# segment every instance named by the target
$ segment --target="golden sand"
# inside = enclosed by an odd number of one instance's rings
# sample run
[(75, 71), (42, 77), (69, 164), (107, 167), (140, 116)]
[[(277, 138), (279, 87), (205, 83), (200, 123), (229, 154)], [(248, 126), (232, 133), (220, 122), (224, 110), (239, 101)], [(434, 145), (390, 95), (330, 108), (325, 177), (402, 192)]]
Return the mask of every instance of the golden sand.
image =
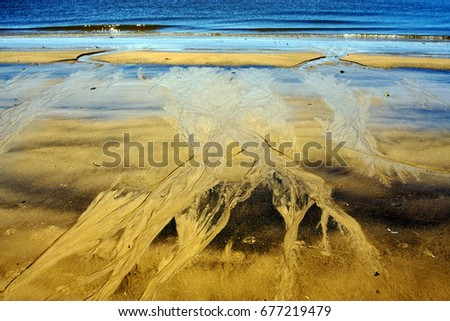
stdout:
[(192, 52), (165, 52), (143, 51), (126, 51), (126, 52), (107, 54), (93, 59), (95, 60), (117, 64), (137, 64), (141, 63), (150, 64), (183, 65), (200, 65), (223, 66), (242, 66), (246, 65), (259, 66), (293, 67), (303, 63), (325, 57), (323, 54), (310, 52), (274, 53), (242, 53)]
[[(135, 141), (167, 141), (176, 131), (159, 116), (143, 119), (101, 121), (93, 120), (51, 119), (42, 123), (34, 122), (15, 147), (14, 152), (1, 155), (0, 196), (0, 301), (4, 287), (73, 224), (97, 194), (106, 189), (122, 174), (123, 179), (117, 188), (128, 187), (141, 188), (161, 180), (169, 169), (159, 170), (131, 168), (126, 170), (97, 167), (105, 159), (100, 147), (104, 141), (121, 139), (123, 132), (130, 132)], [(419, 228), (372, 219), (366, 213), (371, 210), (367, 204), (358, 217), (372, 242), (383, 252), (381, 262), (389, 277), (376, 277), (353, 255), (346, 242), (339, 237), (339, 233), (331, 233), (334, 255), (325, 257), (312, 247), (305, 246), (299, 249), (302, 260), (298, 268), (299, 281), (294, 286), (295, 298), (321, 300), (449, 300), (449, 287), (442, 286), (449, 276), (445, 258), (448, 252), (448, 224)], [(277, 285), (284, 225), (273, 218), (278, 214), (271, 212), (270, 200), (256, 194), (252, 202), (236, 211), (230, 221), (229, 228), (214, 244), (203, 252), (198, 261), (162, 286), (156, 300), (260, 300), (271, 298)], [(149, 278), (156, 273), (162, 254), (170, 251), (174, 238), (166, 237), (152, 247), (114, 295), (116, 300), (136, 300)], [(338, 175), (334, 177), (347, 207), (354, 207), (358, 201), (370, 200), (376, 194), (375, 204), (385, 197), (387, 206), (397, 201), (388, 190), (366, 178), (352, 176)], [(88, 268), (75, 257), (67, 261), (60, 268), (64, 271), (50, 270), (45, 283), (30, 285), (30, 293), (41, 293), (44, 300), (47, 289), (64, 282), (64, 276), (80, 271), (88, 273)], [(414, 143), (410, 131), (386, 132), (387, 139), (381, 139), (382, 148), (402, 159), (410, 156), (406, 151)], [(304, 130), (298, 131), (299, 139), (304, 140), (319, 133), (317, 123), (308, 122), (312, 119), (300, 113), (295, 122), (302, 122)], [(255, 238), (255, 244), (247, 244), (237, 238), (231, 253), (225, 253), (223, 249), (227, 236), (236, 231)], [(313, 245), (316, 229), (313, 223), (309, 229), (307, 224), (302, 229), (302, 239)], [(400, 136), (405, 144), (402, 149), (388, 150), (386, 141), (396, 141)], [(436, 138), (429, 133), (426, 143), (415, 145), (433, 148), (431, 142)], [(314, 108), (323, 108), (320, 102), (311, 100)], [(296, 108), (302, 109), (302, 102), (292, 102)], [(254, 224), (266, 227), (258, 230)], [(380, 214), (382, 209), (371, 209)], [(403, 208), (392, 206), (396, 211)], [(422, 154), (433, 154), (427, 150)]]
[(68, 61), (76, 61), (80, 56), (90, 54), (97, 53), (100, 51), (73, 50), (65, 50), (63, 51), (0, 51), (0, 63), (50, 63)]
[(379, 55), (357, 54), (350, 54), (343, 58), (339, 59), (342, 61), (356, 63), (365, 66), (372, 67), (389, 69), (390, 68), (422, 68), (427, 69), (450, 70), (450, 58), (441, 58), (419, 57), (408, 57), (389, 55)]

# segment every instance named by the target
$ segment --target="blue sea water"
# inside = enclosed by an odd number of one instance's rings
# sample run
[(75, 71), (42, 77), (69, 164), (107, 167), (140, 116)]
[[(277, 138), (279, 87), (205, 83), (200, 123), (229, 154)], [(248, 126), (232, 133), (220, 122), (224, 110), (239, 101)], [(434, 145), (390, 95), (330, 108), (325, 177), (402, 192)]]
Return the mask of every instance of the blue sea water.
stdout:
[(323, 35), (335, 34), (370, 35), (376, 34), (387, 35), (436, 36), (450, 37), (450, 1), (446, 0), (261, 0), (124, 0), (117, 1), (109, 0), (61, 0), (57, 1), (23, 0), (0, 0), (0, 34), (19, 34), (40, 33), (44, 34), (65, 33), (92, 33), (111, 30), (127, 33), (174, 32), (205, 33), (292, 33), (302, 35), (318, 34)]

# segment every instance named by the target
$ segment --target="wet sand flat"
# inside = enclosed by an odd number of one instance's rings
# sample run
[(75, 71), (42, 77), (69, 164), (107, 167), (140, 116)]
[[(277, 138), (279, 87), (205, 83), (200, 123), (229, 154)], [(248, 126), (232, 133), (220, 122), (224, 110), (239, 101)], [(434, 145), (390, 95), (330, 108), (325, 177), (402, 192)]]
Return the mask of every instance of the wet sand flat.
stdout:
[[(0, 298), (4, 289), (62, 235), (73, 228), (106, 193), (97, 215), (122, 213), (110, 208), (132, 199), (131, 205), (138, 203), (143, 194), (149, 196), (179, 168), (169, 154), (169, 165), (160, 167), (148, 164), (147, 159), (151, 151), (157, 160), (162, 160), (162, 146), (172, 141), (185, 124), (198, 131), (226, 120), (227, 125), (209, 133), (227, 133), (228, 126), (241, 129), (261, 128), (279, 115), (273, 111), (265, 118), (268, 109), (278, 106), (279, 113), (289, 109), (283, 128), (292, 126), (293, 131), (271, 137), (280, 143), (285, 135), (296, 142), (297, 151), (310, 142), (316, 143), (311, 160), (323, 159), (326, 155), (316, 145), (325, 146), (324, 125), (341, 106), (357, 113), (363, 91), (354, 89), (335, 75), (369, 71), (361, 67), (353, 69), (344, 64), (335, 67), (323, 66), (332, 75), (324, 78), (313, 69), (312, 76), (302, 69), (301, 85), (314, 80), (311, 91), (302, 92), (303, 86), (296, 85), (293, 96), (289, 96), (287, 75), (298, 70), (284, 69), (283, 80), (269, 88), (263, 87), (272, 74), (252, 67), (230, 72), (223, 68), (167, 68), (167, 73), (174, 82), (164, 83), (161, 91), (155, 90), (151, 77), (158, 78), (150, 69), (137, 74), (138, 66), (129, 67), (129, 74), (121, 75), (121, 67), (96, 63), (91, 73), (79, 74), (83, 87), (60, 81), (58, 87), (52, 87), (51, 77), (41, 79), (44, 95), (28, 92), (21, 84), (40, 85), (32, 79), (18, 77), (7, 85), (16, 90), (18, 101), (11, 120), (20, 119), (22, 109), (37, 113), (28, 115), (26, 126), (15, 132), (13, 143), (0, 155), (0, 237)], [(332, 200), (360, 224), (368, 240), (380, 254), (380, 269), (375, 271), (354, 247), (355, 243), (330, 221), (328, 231), (332, 251), (325, 253), (320, 245), (322, 234), (319, 228), (322, 212), (318, 206), (313, 206), (299, 228), (299, 234), (292, 252), (297, 263), (292, 270), (292, 300), (449, 300), (450, 288), (443, 285), (450, 276), (448, 266), (450, 254), (448, 173), (449, 133), (438, 128), (410, 129), (408, 121), (418, 126), (414, 117), (400, 121), (393, 112), (405, 113), (405, 103), (400, 89), (386, 95), (384, 89), (374, 86), (367, 104), (376, 120), (366, 119), (381, 156), (389, 161), (388, 174), (397, 172), (395, 165), (417, 166), (422, 172), (420, 180), (401, 167), (392, 184), (383, 184), (378, 178), (367, 174), (367, 166), (355, 148), (343, 148), (342, 155), (349, 166), (308, 166), (306, 171), (333, 186)], [(272, 300), (280, 279), (279, 272), (282, 268), (285, 225), (268, 186), (263, 185), (256, 188), (250, 197), (233, 209), (228, 223), (209, 245), (186, 266), (158, 287), (153, 300)], [(116, 220), (107, 216), (105, 221), (79, 231), (72, 248), (82, 244), (81, 240), (87, 238), (103, 242), (101, 248), (89, 253), (68, 256), (17, 291), (6, 299), (42, 300), (52, 299), (53, 291), (61, 286), (93, 274), (115, 256), (114, 243), (120, 240), (120, 230), (103, 238), (96, 233), (127, 220), (125, 216)], [(139, 260), (127, 273), (109, 298), (115, 300), (138, 300), (149, 281), (157, 277), (161, 265), (177, 247), (179, 232), (171, 220)], [(125, 133), (144, 147), (131, 147), (129, 165), (105, 166), (103, 162), (113, 160), (103, 150), (104, 143), (119, 142), (118, 152), (123, 153)], [(235, 166), (221, 172), (207, 169), (201, 178), (213, 177), (219, 184), (218, 190), (243, 179), (251, 171)], [(178, 201), (182, 202), (196, 176), (188, 174), (174, 181), (167, 193), (185, 187)], [(63, 299), (82, 300), (96, 288), (94, 283)], [(62, 100), (52, 102), (54, 106), (41, 110), (40, 104), (55, 92), (62, 95)], [(227, 113), (222, 109), (230, 106), (249, 107), (246, 113)], [(173, 104), (166, 110), (157, 103), (158, 93)], [(179, 97), (188, 101), (179, 112), (173, 108)], [(210, 90), (212, 76), (217, 77), (220, 90)], [(193, 118), (177, 117), (190, 107)], [(246, 158), (242, 151), (233, 155), (238, 161)], [(124, 226), (139, 228), (140, 219)], [(241, 75), (244, 87), (233, 87)], [(204, 57), (199, 56), (191, 61), (205, 64)], [(224, 56), (221, 61), (228, 64), (237, 62)], [(19, 104), (34, 99), (38, 105)], [(184, 151), (181, 158), (187, 162), (190, 156)], [(97, 74), (101, 80), (106, 74), (110, 82), (98, 81)], [(336, 97), (339, 104), (331, 106), (330, 101)], [(443, 101), (428, 100), (438, 107)], [(132, 244), (119, 248), (132, 250)], [(178, 204), (160, 204), (169, 208)], [(217, 96), (220, 100), (210, 109)], [(188, 78), (196, 72), (200, 77)], [(355, 119), (350, 127), (359, 125)], [(181, 84), (176, 81), (187, 76)], [(203, 123), (197, 119), (207, 116)]]
[[(134, 141), (168, 141), (176, 131), (164, 120), (158, 117), (123, 121), (88, 121), (56, 118), (45, 121), (35, 121), (25, 135), (9, 153), (2, 155), (1, 182), (2, 194), (0, 210), (1, 223), (0, 247), (3, 254), (0, 263), (0, 289), (4, 287), (55, 240), (72, 226), (98, 193), (109, 188), (111, 182), (117, 181), (116, 189), (139, 190), (147, 188), (162, 180), (173, 167), (160, 169), (137, 167), (138, 155), (133, 156), (130, 169), (99, 167), (105, 158), (100, 147), (103, 142), (121, 139), (123, 132), (131, 133)], [(313, 246), (319, 237), (314, 218), (302, 223), (299, 245), (297, 252), (299, 263), (296, 273), (295, 299), (301, 300), (447, 300), (450, 296), (449, 287), (442, 286), (448, 277), (449, 237), (446, 216), (435, 215), (436, 222), (425, 222), (432, 212), (445, 211), (448, 201), (443, 188), (441, 195), (421, 196), (416, 193), (424, 188), (439, 190), (439, 184), (428, 182), (411, 190), (391, 189), (381, 186), (376, 180), (364, 178), (358, 171), (348, 174), (327, 172), (319, 169), (318, 173), (337, 186), (336, 199), (361, 223), (371, 242), (381, 251), (382, 276), (373, 276), (336, 230), (329, 233), (334, 248), (330, 257), (322, 255), (319, 249)], [(229, 225), (195, 261), (163, 286), (155, 299), (164, 300), (258, 300), (271, 299), (278, 280), (276, 271), (280, 269), (284, 228), (281, 218), (271, 204), (268, 192), (260, 189), (248, 202), (234, 210)], [(148, 279), (155, 275), (160, 258), (175, 245), (176, 230), (168, 228), (119, 287), (113, 298), (120, 300), (137, 300)], [(50, 289), (75, 273), (90, 273), (92, 266), (82, 259), (75, 257), (64, 262), (48, 272), (49, 277), (39, 283), (30, 286), (36, 296), (44, 300)], [(383, 133), (392, 141), (405, 140), (405, 145), (390, 151), (391, 156), (412, 161), (409, 154), (412, 142), (408, 130)], [(297, 132), (299, 141), (306, 141), (320, 134), (318, 125), (311, 122), (308, 129)], [(420, 161), (444, 163), (442, 159), (431, 158)], [(223, 248), (231, 238), (233, 242), (232, 250)], [(424, 214), (432, 201), (432, 211)], [(429, 132), (430, 143), (436, 138)], [(297, 121), (306, 122), (301, 116)], [(429, 143), (431, 154), (434, 146)]]

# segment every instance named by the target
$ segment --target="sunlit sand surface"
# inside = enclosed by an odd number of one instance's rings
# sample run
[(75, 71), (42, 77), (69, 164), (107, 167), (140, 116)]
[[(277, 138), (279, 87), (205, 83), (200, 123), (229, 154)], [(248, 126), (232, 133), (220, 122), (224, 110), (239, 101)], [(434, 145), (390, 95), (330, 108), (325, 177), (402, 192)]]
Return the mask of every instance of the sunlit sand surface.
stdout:
[[(270, 300), (275, 299), (314, 300), (449, 300), (450, 290), (444, 285), (449, 277), (449, 170), (450, 135), (445, 128), (446, 95), (433, 80), (433, 75), (414, 78), (419, 84), (398, 75), (400, 82), (388, 90), (378, 84), (357, 83), (359, 75), (372, 72), (346, 65), (304, 68), (286, 70), (197, 68), (154, 69), (147, 67), (122, 70), (105, 65), (64, 75), (39, 74), (19, 76), (3, 86), (17, 95), (3, 95), (6, 105), (18, 96), (21, 101), (3, 117), (2, 130), (0, 221), (0, 286), (5, 300), (84, 299), (139, 300)], [(110, 141), (123, 141), (125, 133), (144, 146), (144, 155), (148, 155), (147, 142), (154, 142), (156, 159), (161, 159), (161, 142), (171, 142), (176, 134), (194, 134), (202, 144), (213, 141), (225, 144), (235, 141), (264, 143), (263, 135), (270, 133), (274, 142), (293, 141), (295, 146), (282, 155), (274, 148), (269, 151), (276, 165), (271, 167), (261, 163), (244, 168), (236, 165), (250, 156), (237, 150), (231, 157), (232, 167), (177, 166), (169, 154), (169, 166), (154, 168), (146, 162), (140, 167), (137, 148), (131, 152), (130, 166), (106, 167), (104, 162), (112, 160), (101, 153), (103, 144)], [(332, 131), (334, 140), (347, 142), (341, 153), (348, 166), (284, 166), (310, 141), (325, 145), (325, 131)], [(324, 159), (323, 150), (314, 149), (309, 160)], [(412, 115), (421, 110), (422, 119), (406, 117), (406, 110)], [(253, 152), (263, 158), (264, 148), (255, 148)], [(202, 164), (203, 156), (197, 153), (194, 158)], [(435, 112), (440, 116), (442, 123), (434, 122)], [(188, 162), (189, 156), (185, 151), (180, 157)], [(35, 93), (26, 88), (43, 88)], [(353, 79), (338, 78), (353, 74)], [(421, 89), (416, 97), (410, 93)]]

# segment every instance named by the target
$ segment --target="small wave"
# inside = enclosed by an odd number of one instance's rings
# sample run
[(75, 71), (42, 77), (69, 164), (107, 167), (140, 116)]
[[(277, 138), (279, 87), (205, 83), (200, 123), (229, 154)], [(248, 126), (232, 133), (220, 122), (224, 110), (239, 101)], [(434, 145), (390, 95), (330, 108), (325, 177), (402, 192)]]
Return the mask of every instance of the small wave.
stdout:
[(85, 25), (77, 25), (55, 26), (34, 27), (12, 28), (0, 28), (0, 34), (26, 34), (69, 33), (118, 33), (122, 32), (129, 33), (147, 33), (171, 27), (170, 25), (154, 24), (123, 24), (125, 25), (117, 24), (87, 24)]

